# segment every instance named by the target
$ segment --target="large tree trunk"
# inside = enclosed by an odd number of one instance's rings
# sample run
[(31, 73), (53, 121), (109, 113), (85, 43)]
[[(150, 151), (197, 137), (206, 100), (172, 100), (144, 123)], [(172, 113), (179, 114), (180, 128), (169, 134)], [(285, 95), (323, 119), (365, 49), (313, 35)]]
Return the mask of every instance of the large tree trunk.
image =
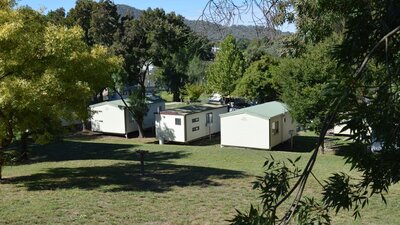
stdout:
[(138, 84), (140, 85), (143, 96), (145, 96), (146, 92), (146, 87), (145, 85), (146, 77), (148, 73), (149, 65), (146, 65), (146, 66), (145, 70), (141, 72), (138, 80)]
[(2, 170), (4, 165), (4, 161), (5, 161), (3, 157), (4, 157), (3, 153), (3, 149), (0, 145), (0, 182), (2, 179)]
[(181, 102), (182, 101), (180, 97), (181, 97), (180, 94), (180, 92), (179, 91), (175, 91), (174, 93), (173, 91), (173, 101), (176, 102)]
[(144, 133), (143, 124), (143, 119), (141, 119), (137, 120), (138, 127), (139, 137), (139, 138), (143, 138), (145, 137)]
[(5, 149), (0, 141), (0, 181), (1, 181), (3, 177), (2, 176), (2, 170), (6, 162), (4, 151)]
[(325, 137), (321, 144), (320, 149), (321, 149), (321, 153), (324, 154), (325, 152)]

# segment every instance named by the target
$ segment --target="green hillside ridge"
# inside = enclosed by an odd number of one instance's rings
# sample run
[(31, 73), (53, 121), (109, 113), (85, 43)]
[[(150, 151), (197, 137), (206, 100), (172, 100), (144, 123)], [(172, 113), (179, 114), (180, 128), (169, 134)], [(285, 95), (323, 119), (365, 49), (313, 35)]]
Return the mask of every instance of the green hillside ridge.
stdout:
[[(281, 36), (290, 34), (290, 32), (283, 32), (279, 30), (267, 30), (257, 26), (249, 25), (233, 25), (229, 27), (214, 23), (206, 21), (196, 20), (189, 20), (185, 19), (185, 22), (192, 30), (205, 36), (211, 41), (218, 42), (225, 38), (227, 34), (231, 33), (236, 39), (245, 39), (252, 40), (257, 38), (264, 37)], [(126, 5), (118, 4), (117, 7), (118, 13), (123, 16), (130, 14), (137, 18), (142, 14), (142, 10), (137, 9), (133, 7)]]

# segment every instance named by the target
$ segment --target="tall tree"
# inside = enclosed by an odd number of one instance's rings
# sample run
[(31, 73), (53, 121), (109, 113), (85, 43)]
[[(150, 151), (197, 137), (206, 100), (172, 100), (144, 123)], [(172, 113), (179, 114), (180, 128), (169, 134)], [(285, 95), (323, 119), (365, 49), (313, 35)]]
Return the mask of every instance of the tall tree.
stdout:
[(49, 21), (50, 22), (57, 25), (66, 25), (66, 13), (64, 8), (57, 8), (59, 9), (49, 11), (46, 16)]
[(237, 48), (235, 39), (232, 35), (228, 35), (220, 45), (220, 49), (217, 53), (214, 61), (209, 67), (207, 74), (207, 84), (209, 89), (213, 92), (218, 92), (224, 96), (229, 96), (235, 89), (238, 80), (242, 77), (244, 69), (244, 62), (242, 54)]
[(333, 57), (332, 49), (339, 41), (338, 37), (333, 37), (323, 42), (316, 45), (309, 45), (306, 53), (297, 58), (286, 58), (281, 60), (280, 64), (272, 68), (273, 77), (278, 83), (280, 87), (281, 99), (290, 106), (290, 112), (297, 122), (314, 131), (319, 132), (326, 116), (326, 112), (330, 103), (328, 99), (330, 96), (324, 94), (329, 86), (340, 74), (337, 62)]
[(106, 48), (98, 46), (91, 49), (81, 40), (84, 34), (80, 28), (76, 27), (70, 28), (60, 27), (47, 23), (45, 17), (32, 10), (23, 8), (19, 9), (5, 8), (0, 15), (0, 102), (0, 172), (4, 162), (4, 149), (11, 144), (17, 133), (22, 133), (28, 130), (32, 133), (35, 141), (41, 143), (45, 142), (54, 135), (53, 128), (61, 124), (61, 118), (68, 120), (79, 118), (88, 118), (87, 106), (94, 91), (103, 86), (110, 84), (110, 74), (120, 66), (120, 60), (116, 57), (109, 57)]
[(101, 44), (110, 47), (114, 42), (116, 33), (118, 28), (120, 16), (118, 14), (116, 5), (112, 1), (108, 0), (101, 0), (95, 5), (91, 15), (90, 23), (90, 27), (88, 32), (88, 34), (92, 41), (97, 44)]
[(122, 55), (125, 61), (124, 67), (130, 82), (139, 84), (144, 92), (145, 90), (145, 81), (148, 74), (150, 65), (162, 67), (169, 71), (173, 70), (177, 72), (181, 71), (179, 63), (185, 67), (187, 60), (179, 61), (174, 59), (185, 59), (180, 55), (187, 51), (185, 47), (189, 32), (189, 27), (184, 24), (183, 18), (172, 13), (167, 14), (161, 9), (148, 9), (136, 20), (125, 20), (121, 34), (120, 42), (116, 43), (115, 48), (116, 53)]
[[(311, 44), (322, 43), (335, 32), (343, 33), (343, 39), (331, 50), (336, 53), (335, 59), (338, 63), (339, 76), (324, 88), (323, 92), (327, 98), (318, 110), (324, 118), (320, 127), (320, 134), (317, 145), (306, 166), (293, 186), (288, 188), (285, 176), (289, 174), (296, 176), (295, 170), (288, 169), (287, 164), (272, 159), (272, 164), (266, 161), (267, 172), (256, 186), (262, 191), (263, 206), (261, 210), (251, 207), (250, 214), (239, 213), (232, 222), (236, 224), (272, 224), (288, 224), (295, 215), (299, 218), (298, 223), (305, 224), (314, 223), (330, 225), (329, 210), (337, 212), (343, 209), (352, 209), (356, 219), (360, 214), (360, 209), (367, 205), (370, 196), (379, 194), (386, 203), (384, 196), (391, 186), (400, 180), (399, 153), (400, 140), (398, 119), (400, 115), (398, 93), (400, 64), (399, 66), (400, 2), (396, 0), (350, 1), (271, 1), (265, 0), (260, 6), (265, 9), (270, 8), (267, 19), (286, 19), (295, 20), (298, 25), (300, 37)], [(355, 180), (345, 173), (335, 173), (323, 184), (321, 204), (314, 199), (301, 198), (317, 157), (318, 150), (330, 125), (339, 116), (344, 116), (347, 120), (346, 127), (352, 130), (354, 134), (351, 138), (355, 143), (346, 156), (346, 162), (363, 175)], [(277, 211), (293, 192), (294, 198), (282, 219), (277, 217)], [(377, 154), (367, 149), (371, 144), (377, 144), (382, 147)], [(324, 70), (326, 61), (318, 66)], [(314, 113), (307, 109), (304, 113)], [(253, 3), (259, 1), (244, 1)], [(307, 69), (301, 69), (300, 74)], [(288, 13), (291, 9), (295, 13)], [(219, 1), (225, 3), (232, 1)]]
[(211, 46), (208, 40), (204, 37), (200, 36), (186, 28), (184, 33), (179, 34), (183, 37), (184, 42), (180, 45), (179, 49), (177, 49), (168, 57), (163, 58), (157, 72), (157, 81), (161, 84), (167, 87), (167, 88), (173, 95), (173, 101), (179, 101), (181, 96), (181, 91), (186, 84), (191, 82), (190, 79), (194, 77), (189, 77), (189, 70), (190, 60), (196, 57), (203, 60), (209, 60), (211, 57)]
[(70, 9), (67, 16), (67, 22), (70, 26), (77, 25), (78, 25), (83, 29), (84, 33), (84, 38), (85, 42), (89, 45), (93, 45), (93, 41), (90, 35), (89, 36), (89, 32), (91, 25), (92, 13), (97, 3), (95, 1), (91, 0), (77, 0), (74, 8)]
[(270, 70), (271, 66), (277, 65), (278, 63), (276, 60), (269, 56), (263, 56), (261, 59), (254, 62), (246, 69), (243, 76), (237, 84), (234, 94), (240, 96), (245, 97), (250, 100), (262, 103), (270, 101), (277, 100), (278, 96), (278, 88), (276, 82), (272, 75)]
[(194, 56), (189, 62), (187, 70), (188, 82), (192, 84), (199, 83), (204, 83), (206, 78), (206, 74), (208, 63), (209, 62), (200, 59), (200, 57), (196, 56)]

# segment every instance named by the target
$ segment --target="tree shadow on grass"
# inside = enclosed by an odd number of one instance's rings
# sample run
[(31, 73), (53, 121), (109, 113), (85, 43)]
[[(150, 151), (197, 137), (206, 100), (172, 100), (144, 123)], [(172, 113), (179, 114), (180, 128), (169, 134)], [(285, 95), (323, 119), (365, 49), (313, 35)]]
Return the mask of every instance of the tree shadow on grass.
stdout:
[[(118, 160), (127, 160), (136, 161), (139, 159), (137, 154), (134, 152), (140, 147), (139, 145), (102, 143), (70, 141), (66, 140), (42, 146), (36, 145), (32, 147), (31, 163), (56, 161), (83, 160), (97, 160), (101, 159)], [(146, 156), (146, 161), (155, 161), (159, 162), (167, 160), (176, 159), (187, 157), (190, 154), (182, 151), (168, 152), (156, 151), (158, 152), (149, 152)]]
[[(211, 135), (211, 141), (209, 137), (210, 136), (206, 136), (189, 142), (185, 143), (169, 141), (165, 141), (164, 144), (169, 145), (169, 144), (173, 145), (177, 145), (196, 146), (209, 146), (220, 145), (220, 133), (216, 133)], [(152, 141), (145, 143), (148, 144), (157, 144), (159, 143), (157, 139), (156, 141)]]
[(161, 163), (150, 163), (145, 165), (145, 175), (141, 176), (139, 172), (139, 163), (120, 163), (115, 165), (96, 167), (60, 168), (52, 168), (43, 173), (33, 174), (33, 175), (10, 178), (7, 183), (16, 184), (22, 184), (30, 191), (52, 190), (63, 189), (73, 189), (96, 190), (107, 192), (134, 191), (167, 192), (176, 187), (180, 187), (197, 186), (201, 187), (214, 186), (219, 186), (218, 179), (230, 179), (241, 178), (246, 176), (243, 172), (230, 170), (192, 166), (177, 165)]
[[(318, 137), (316, 136), (295, 136), (294, 139), (293, 149), (291, 149), (291, 144), (290, 140), (284, 142), (272, 148), (274, 149), (271, 150), (277, 151), (300, 152), (310, 152), (314, 150), (318, 141)], [(336, 154), (339, 155), (344, 154), (343, 150), (344, 152), (348, 145), (348, 143), (343, 142), (344, 138), (336, 137), (329, 136), (327, 137), (326, 137), (324, 142), (325, 146), (325, 151), (333, 151), (335, 155)]]
[(293, 149), (291, 149), (291, 144), (290, 139), (272, 148), (272, 150), (277, 151), (299, 152), (311, 152), (315, 147), (318, 140), (318, 137), (314, 136), (294, 136), (293, 139), (294, 140), (293, 145)]
[(352, 150), (359, 148), (356, 145), (352, 143), (347, 143), (349, 144), (343, 144), (335, 146), (334, 146), (333, 150), (332, 148), (334, 154), (338, 156), (348, 156)]

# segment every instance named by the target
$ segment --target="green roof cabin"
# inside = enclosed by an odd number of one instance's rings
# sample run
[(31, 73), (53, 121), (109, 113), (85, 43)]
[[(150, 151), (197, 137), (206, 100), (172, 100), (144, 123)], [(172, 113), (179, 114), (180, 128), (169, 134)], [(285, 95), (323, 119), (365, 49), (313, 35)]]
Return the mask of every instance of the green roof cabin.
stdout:
[(291, 138), (296, 132), (296, 123), (292, 118), (288, 111), (287, 106), (283, 103), (277, 101), (273, 101), (241, 109), (220, 115), (221, 127), (221, 146), (233, 146), (249, 148), (264, 149), (269, 149)]

